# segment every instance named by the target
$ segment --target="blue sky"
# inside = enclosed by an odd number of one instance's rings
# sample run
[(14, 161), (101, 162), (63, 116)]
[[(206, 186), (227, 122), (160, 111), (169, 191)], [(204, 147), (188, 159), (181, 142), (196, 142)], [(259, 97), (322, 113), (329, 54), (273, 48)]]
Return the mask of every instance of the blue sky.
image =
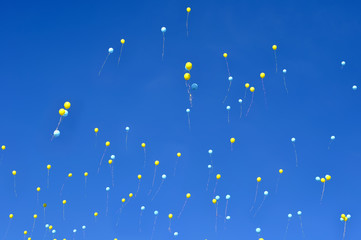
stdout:
[[(193, 1), (166, 1), (64, 1), (60, 2), (38, 1), (10, 1), (2, 4), (0, 12), (1, 31), (0, 64), (2, 114), (0, 128), (0, 144), (7, 145), (0, 158), (0, 186), (2, 193), (0, 212), (0, 236), (9, 239), (22, 239), (24, 230), (31, 232), (34, 213), (39, 214), (31, 239), (53, 239), (44, 227), (45, 223), (54, 225), (56, 239), (73, 239), (73, 228), (78, 230), (75, 239), (83, 239), (81, 225), (86, 225), (85, 239), (151, 239), (154, 220), (153, 210), (159, 210), (153, 239), (174, 239), (173, 231), (179, 232), (177, 239), (258, 239), (255, 229), (260, 226), (263, 239), (279, 239), (284, 237), (289, 213), (294, 215), (290, 222), (286, 239), (303, 239), (297, 211), (301, 209), (304, 232), (307, 239), (341, 239), (344, 225), (339, 221), (340, 213), (353, 215), (347, 224), (346, 240), (361, 235), (359, 213), (358, 170), (361, 156), (359, 138), (361, 130), (360, 93), (352, 90), (352, 85), (360, 85), (359, 70), (361, 50), (359, 46), (361, 17), (358, 3), (333, 1)], [(186, 109), (189, 103), (183, 77), (186, 61), (193, 62), (191, 82), (200, 86), (193, 94), (193, 106), (190, 113), (191, 132), (188, 128)], [(60, 126), (61, 136), (50, 141), (59, 119), (58, 111), (66, 100), (72, 103), (69, 113)], [(249, 212), (254, 198), (257, 176), (262, 177), (255, 209), (260, 205), (265, 189), (270, 193), (256, 216)], [(248, 116), (244, 115), (250, 103), (249, 91), (243, 102), (243, 115), (241, 119), (238, 99), (244, 97), (246, 81), (255, 87), (254, 101)], [(155, 159), (159, 161), (153, 194), (161, 183), (161, 173), (168, 176), (154, 201), (148, 193), (152, 183)], [(137, 174), (142, 174), (140, 191), (118, 215), (122, 198), (136, 192), (138, 184)], [(333, 178), (326, 183), (324, 199), (320, 205), (322, 185), (313, 178), (330, 174)], [(228, 53), (228, 62), (233, 81), (226, 103), (222, 103), (229, 84), (224, 52)], [(210, 159), (207, 149), (213, 149), (213, 167), (209, 188), (206, 192)], [(227, 214), (232, 218), (224, 223), (225, 194), (231, 194)], [(98, 175), (97, 168), (105, 147), (105, 141), (111, 142)], [(216, 210), (211, 200), (219, 194), (217, 233), (215, 231)], [(110, 46), (115, 52), (110, 55), (99, 78), (98, 73)], [(114, 188), (107, 160), (114, 155)], [(165, 55), (162, 61), (162, 26), (168, 27), (165, 36)], [(189, 18), (189, 37), (186, 36), (186, 9), (189, 5), (192, 9)], [(259, 75), (265, 71), (266, 106)], [(192, 194), (181, 217), (177, 218), (188, 192)], [(291, 137), (295, 137), (299, 164), (297, 168)], [(288, 95), (283, 86), (283, 68), (287, 69)], [(276, 74), (273, 44), (277, 44), (278, 71)], [(173, 213), (172, 233), (168, 232), (168, 213)], [(125, 126), (130, 126), (127, 152), (125, 146)], [(50, 186), (47, 190), (47, 164), (51, 164)], [(126, 39), (119, 65), (120, 38)], [(146, 142), (146, 167), (143, 169), (144, 155), (141, 142)], [(111, 187), (109, 194), (109, 211), (106, 217), (107, 186)], [(275, 193), (279, 167), (284, 170)], [(181, 152), (175, 177), (173, 171), (177, 159), (176, 152)], [(222, 175), (213, 194), (216, 173)], [(146, 206), (141, 219), (141, 233), (139, 229), (140, 208)], [(83, 174), (89, 171), (86, 192)], [(229, 140), (232, 136), (236, 139), (232, 152)], [(12, 170), (16, 170), (16, 198)], [(231, 106), (229, 125), (227, 121), (227, 105)], [(63, 221), (62, 199), (67, 199)], [(48, 204), (45, 220), (42, 203)], [(331, 135), (337, 136), (328, 150)], [(70, 171), (74, 177), (64, 181)], [(99, 128), (98, 136), (93, 133), (95, 126)], [(9, 213), (15, 215), (9, 225)], [(36, 189), (41, 186), (38, 202)], [(346, 60), (346, 66), (341, 68), (341, 60)], [(96, 222), (92, 214), (99, 211)], [(65, 181), (61, 197), (60, 190)]]

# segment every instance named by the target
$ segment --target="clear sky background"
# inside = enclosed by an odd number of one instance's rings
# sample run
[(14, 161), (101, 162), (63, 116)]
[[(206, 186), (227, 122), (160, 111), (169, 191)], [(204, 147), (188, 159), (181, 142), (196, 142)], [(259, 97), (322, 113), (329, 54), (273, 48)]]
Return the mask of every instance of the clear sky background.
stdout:
[[(0, 174), (1, 203), (0, 208), (0, 237), (6, 239), (22, 239), (24, 230), (32, 231), (34, 213), (39, 214), (31, 239), (53, 239), (43, 226), (47, 223), (53, 225), (58, 239), (73, 239), (73, 228), (78, 229), (74, 239), (83, 239), (81, 225), (86, 225), (85, 239), (151, 239), (155, 210), (159, 211), (153, 239), (174, 239), (173, 231), (179, 232), (177, 239), (258, 239), (255, 229), (260, 226), (264, 240), (284, 239), (289, 212), (293, 214), (286, 238), (295, 240), (308, 239), (341, 239), (344, 226), (339, 219), (341, 213), (353, 215), (347, 226), (346, 239), (355, 239), (361, 235), (359, 177), (361, 118), (360, 90), (352, 91), (353, 84), (361, 85), (359, 76), (361, 24), (360, 5), (354, 1), (138, 1), (15, 1), (2, 2), (0, 10), (0, 57), (1, 101), (0, 144), (6, 145), (6, 151), (1, 151)], [(189, 103), (183, 77), (186, 61), (193, 62), (191, 82), (200, 86), (193, 94), (193, 106), (190, 113), (191, 132), (188, 128), (186, 109)], [(60, 127), (61, 136), (50, 141), (59, 119), (58, 111), (66, 100), (73, 104)], [(255, 209), (261, 204), (265, 190), (270, 192), (257, 216), (249, 212), (254, 198), (257, 176), (262, 177)], [(249, 92), (243, 102), (243, 115), (241, 119), (238, 99), (244, 97), (246, 81), (255, 87), (254, 100), (250, 113), (245, 117), (251, 98)], [(153, 194), (161, 183), (161, 173), (168, 176), (154, 201), (148, 194), (153, 178), (155, 160), (159, 160)], [(119, 215), (122, 198), (137, 190), (139, 173), (143, 176), (138, 195), (129, 202)], [(230, 71), (234, 79), (226, 103), (222, 103), (228, 87), (228, 75), (223, 52), (227, 52)], [(320, 205), (322, 186), (314, 177), (329, 174), (333, 177), (326, 184), (324, 199)], [(209, 188), (206, 192), (210, 158), (207, 149), (213, 149), (213, 167)], [(215, 232), (216, 210), (211, 201), (216, 194), (221, 196), (218, 206), (218, 231)], [(111, 142), (98, 175), (97, 168), (107, 140)], [(106, 163), (111, 154), (115, 154), (113, 187), (110, 167)], [(225, 194), (231, 194), (227, 214), (232, 218), (225, 222)], [(110, 47), (114, 48), (99, 78), (98, 73)], [(168, 27), (165, 36), (165, 55), (162, 61), (162, 26)], [(192, 9), (189, 18), (189, 37), (186, 36), (186, 9), (189, 5)], [(282, 68), (287, 68), (288, 95), (283, 85)], [(177, 218), (188, 192), (192, 194), (181, 217)], [(265, 72), (266, 106), (259, 73)], [(297, 168), (291, 137), (295, 137), (299, 164)], [(51, 164), (50, 187), (46, 188), (47, 164)], [(127, 40), (118, 66), (121, 37)], [(277, 44), (278, 71), (276, 74), (273, 44)], [(168, 213), (173, 213), (172, 232), (168, 232)], [(125, 126), (130, 126), (127, 152), (125, 145)], [(215, 176), (218, 172), (222, 175), (214, 196)], [(297, 210), (301, 210), (305, 238), (302, 234)], [(146, 142), (146, 168), (143, 168), (144, 156), (141, 142)], [(280, 167), (284, 169), (276, 194), (276, 184)], [(109, 211), (106, 217), (107, 186), (111, 187), (109, 194)], [(176, 152), (181, 152), (175, 177), (173, 171), (177, 159)], [(141, 219), (141, 233), (139, 229), (140, 208), (146, 206)], [(229, 140), (232, 136), (236, 139), (232, 152)], [(16, 198), (12, 170), (16, 170)], [(227, 105), (231, 106), (229, 125), (227, 121)], [(67, 199), (63, 221), (62, 199)], [(45, 220), (42, 203), (48, 204)], [(89, 172), (86, 189), (83, 174)], [(64, 182), (69, 171), (74, 177)], [(9, 226), (9, 213), (15, 215)], [(98, 136), (93, 133), (95, 126), (99, 128)], [(329, 145), (331, 134), (337, 138)], [(41, 186), (38, 202), (36, 189)], [(341, 60), (346, 60), (346, 66), (341, 68)], [(92, 214), (99, 211), (96, 222)], [(65, 182), (62, 197), (59, 191)]]

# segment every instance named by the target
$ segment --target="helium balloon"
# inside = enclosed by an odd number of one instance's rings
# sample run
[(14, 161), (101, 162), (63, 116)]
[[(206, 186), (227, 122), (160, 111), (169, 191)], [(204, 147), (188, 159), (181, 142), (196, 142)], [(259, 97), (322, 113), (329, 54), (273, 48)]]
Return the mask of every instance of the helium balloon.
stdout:
[(55, 130), (53, 133), (54, 138), (55, 137), (59, 137), (60, 135), (60, 131), (59, 130)]
[(69, 109), (71, 107), (71, 103), (67, 101), (67, 102), (64, 103), (64, 107), (65, 109)]
[(120, 59), (122, 52), (123, 47), (125, 42), (125, 39), (122, 39), (120, 40), (121, 46), (120, 52), (118, 60), (118, 64), (119, 66)]
[(187, 13), (186, 24), (186, 28), (187, 38), (188, 36), (188, 31), (189, 33), (188, 28), (188, 24), (189, 14), (191, 10), (191, 8), (189, 7), (186, 8)]
[(184, 78), (187, 82), (191, 77), (190, 73), (186, 73), (184, 74)]
[(193, 90), (197, 90), (198, 88), (198, 84), (197, 83), (193, 83), (191, 86), (192, 91)]
[(6, 149), (6, 146), (4, 145), (2, 145), (1, 149), (4, 150)]
[(164, 56), (164, 52), (165, 38), (165, 33), (167, 29), (165, 28), (167, 27), (163, 27), (162, 26), (161, 31), (163, 35), (163, 44), (162, 57), (162, 61)]
[(230, 216), (226, 216), (226, 220), (230, 220), (232, 218)]
[(346, 62), (345, 61), (341, 61), (341, 63), (342, 69), (346, 64)]
[(288, 214), (288, 218), (292, 218), (292, 214)]
[(276, 68), (276, 74), (277, 72), (277, 57), (276, 53), (277, 45), (273, 45), (272, 48), (274, 51), (275, 62)]
[(191, 196), (191, 194), (189, 193), (186, 194), (186, 199), (182, 208), (178, 216), (179, 219), (180, 217), (181, 216), (188, 201), (188, 200)]
[(178, 236), (178, 232), (174, 232), (174, 236)]
[(261, 229), (260, 228), (256, 228), (256, 232), (259, 233), (261, 232)]
[(283, 71), (283, 77), (284, 85), (287, 95), (288, 93), (288, 91), (286, 83), (286, 75), (287, 71), (288, 70), (284, 69), (283, 69), (282, 73)]
[(188, 122), (189, 131), (191, 129), (190, 120), (190, 116), (189, 112), (190, 114), (190, 110), (188, 107), (186, 110)]
[(357, 86), (355, 85), (354, 84), (352, 88), (354, 91), (357, 90)]
[(299, 216), (302, 215), (302, 211), (298, 211), (297, 213)]
[(100, 70), (98, 74), (100, 76), (105, 64), (106, 63), (108, 58), (110, 55), (110, 54), (114, 52), (114, 49), (113, 48), (109, 48), (108, 51), (108, 53), (104, 62), (103, 65), (102, 65)]
[(316, 176), (318, 177), (315, 177), (316, 182), (317, 181), (320, 181), (320, 177)]
[(102, 162), (105, 155), (107, 149), (110, 145), (110, 142), (108, 141), (106, 141), (105, 146), (105, 148), (102, 156), (99, 163), (97, 172), (99, 173), (101, 165), (102, 165)]
[(249, 211), (251, 212), (253, 209), (257, 199), (258, 192), (259, 182), (261, 182), (261, 177), (257, 177), (256, 181), (257, 179), (257, 182), (256, 189), (254, 201)]
[(187, 62), (185, 65), (185, 69), (189, 71), (192, 69), (192, 63), (191, 62)]
[(298, 167), (298, 160), (296, 148), (295, 144), (296, 140), (293, 136), (291, 139), (291, 140), (294, 150), (295, 157), (296, 161), (296, 167)]
[(158, 210), (154, 211), (154, 215), (158, 215), (160, 213), (157, 211)]
[[(250, 92), (252, 92), (252, 96), (250, 104), (246, 114), (246, 118), (247, 117), (253, 103), (255, 88), (254, 87), (250, 87)], [(262, 81), (263, 83), (263, 78)]]

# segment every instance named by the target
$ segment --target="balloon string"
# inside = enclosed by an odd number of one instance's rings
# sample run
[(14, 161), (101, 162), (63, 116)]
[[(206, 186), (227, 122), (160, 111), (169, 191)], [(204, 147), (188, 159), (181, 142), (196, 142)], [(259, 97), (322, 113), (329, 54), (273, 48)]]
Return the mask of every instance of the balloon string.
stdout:
[(118, 60), (118, 65), (119, 65), (121, 54), (122, 54), (123, 44), (122, 45), (120, 50), (120, 54)]
[(183, 206), (178, 216), (179, 219), (182, 214), (187, 203), (188, 199), (185, 200), (187, 201), (185, 201)]
[(49, 188), (49, 173), (50, 175), (49, 170), (48, 168), (47, 181), (47, 188)]
[(188, 114), (187, 112), (188, 122), (189, 130), (191, 130), (190, 116), (189, 112)]
[(164, 57), (164, 50), (165, 46), (164, 48), (165, 44), (165, 35), (163, 32), (163, 42), (162, 55), (162, 61)]
[(151, 240), (153, 239), (153, 236), (155, 231), (155, 227), (157, 218), (157, 216), (156, 216), (154, 221), (152, 233), (151, 238)]
[(228, 118), (227, 116), (228, 120), (228, 125), (230, 122), (230, 114), (228, 110)]
[(213, 195), (215, 194), (218, 182), (217, 180), (214, 188)]
[(325, 182), (323, 185), (323, 190), (322, 191), (320, 203), (322, 202), (324, 194), (325, 188)]
[(171, 233), (171, 220), (170, 218), (169, 223), (168, 231)]
[(109, 199), (109, 195), (107, 192), (107, 196), (106, 207), (106, 217), (108, 214), (108, 203)]
[(114, 189), (114, 168), (112, 164), (111, 168), (112, 182), (112, 186)]
[(254, 94), (255, 93), (252, 93), (252, 97), (251, 102), (247, 111), (246, 116), (247, 117), (253, 102)]
[(5, 233), (3, 239), (4, 240), (6, 239), (9, 229), (10, 229), (11, 219), (10, 219), (8, 223), (8, 225)]
[(230, 72), (228, 62), (226, 58), (225, 57), (226, 65), (227, 65), (228, 77), (230, 76)]
[(261, 78), (262, 84), (262, 86), (264, 94), (265, 105), (267, 106), (266, 92), (264, 84), (263, 78)]
[(151, 200), (152, 201), (153, 201), (159, 192), (163, 184), (164, 180), (162, 180), (162, 181), (156, 192)]
[(156, 166), (155, 166), (153, 178), (152, 185), (148, 192), (148, 196), (151, 194), (152, 190), (153, 186), (154, 187), (156, 172)]
[(286, 230), (284, 235), (284, 239), (286, 239), (287, 234), (289, 226), (290, 221), (289, 219), (286, 227)]
[(65, 184), (67, 180), (67, 178), (65, 178), (65, 180), (61, 188), (60, 195), (61, 197), (62, 195), (62, 194)]
[(63, 203), (63, 221), (65, 221), (65, 207)]
[(344, 225), (343, 239), (344, 240), (345, 239), (346, 229), (346, 221)]
[(294, 148), (295, 157), (296, 161), (296, 167), (298, 167), (298, 160), (296, 148), (295, 143), (292, 143)]
[(286, 92), (288, 95), (288, 91), (286, 83), (286, 79), (285, 75), (283, 75), (284, 85)]
[(174, 175), (173, 173), (174, 177), (176, 174), (176, 170), (178, 163), (178, 159), (177, 157), (176, 162), (174, 168)]
[(15, 197), (17, 197), (16, 186), (16, 179), (14, 175), (14, 191)]
[(241, 105), (240, 108), (240, 120), (242, 117), (242, 112), (243, 114), (242, 107), (242, 103), (239, 105)]
[(141, 222), (142, 214), (142, 210), (139, 217), (139, 222), (138, 231), (141, 232)]
[(107, 60), (110, 54), (109, 52), (108, 55), (107, 55), (105, 60), (98, 74), (100, 77), (100, 75)]
[(222, 103), (226, 103), (225, 102), (228, 96), (231, 86), (232, 81), (230, 81), (229, 86), (227, 90), (226, 96), (225, 97)]
[(258, 208), (255, 213), (253, 217), (255, 217), (263, 205), (264, 202), (266, 198), (266, 196), (264, 196), (263, 200)]
[(276, 72), (277, 74), (277, 60), (276, 51), (274, 51), (275, 60)]
[(228, 199), (226, 202), (225, 213), (224, 224), (226, 221), (227, 214), (228, 204)]
[(107, 148), (106, 146), (100, 161), (99, 164), (97, 172), (99, 175), (100, 168), (102, 164), (103, 159), (105, 155)]
[(134, 196), (135, 197), (136, 197), (139, 191), (141, 182), (140, 181), (139, 179), (137, 190)]
[(31, 232), (31, 237), (32, 235), (35, 227), (35, 223), (36, 219), (34, 218), (33, 224)]
[(217, 228), (218, 216), (218, 202), (216, 205), (216, 214), (215, 227), (215, 232), (217, 232)]
[(187, 34), (187, 38), (188, 36), (188, 23), (189, 13), (187, 13), (186, 26)]
[(206, 189), (207, 192), (208, 190), (210, 179), (211, 171), (209, 171), (208, 179)]
[(299, 215), (300, 219), (300, 224), (303, 236), (303, 238), (305, 238), (304, 229), (303, 228), (302, 217), (300, 216)]
[(280, 178), (280, 174), (277, 179), (276, 186), (275, 194), (276, 192), (277, 194), (279, 182)]
[(250, 210), (249, 209), (250, 213), (253, 209), (256, 202), (258, 192), (258, 188), (259, 184), (257, 181), (255, 196), (253, 204)]
[(143, 168), (147, 167), (146, 166), (146, 150), (144, 147), (144, 163)]
[(128, 148), (127, 139), (128, 141), (128, 133), (126, 133), (126, 137), (125, 141), (126, 145), (126, 152)]

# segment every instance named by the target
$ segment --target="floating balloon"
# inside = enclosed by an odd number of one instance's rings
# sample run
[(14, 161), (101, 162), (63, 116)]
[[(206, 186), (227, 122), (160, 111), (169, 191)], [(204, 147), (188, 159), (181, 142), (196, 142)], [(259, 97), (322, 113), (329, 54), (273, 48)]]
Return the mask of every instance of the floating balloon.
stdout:
[(357, 86), (355, 85), (353, 85), (352, 88), (354, 91), (357, 90)]
[(258, 191), (259, 184), (261, 181), (261, 177), (257, 177), (256, 181), (257, 179), (257, 182), (256, 189), (254, 201), (249, 211), (251, 212), (253, 209), (257, 199)]
[(327, 181), (331, 180), (331, 176), (330, 175), (326, 175), (325, 178), (321, 178), (320, 180), (322, 184), (323, 182), (323, 187), (322, 191), (321, 198), (320, 202), (322, 202), (324, 196), (325, 188), (326, 181)]
[(292, 214), (288, 214), (288, 220), (285, 232), (284, 237), (285, 238), (286, 238), (289, 226), (291, 218), (292, 218)]
[(181, 154), (179, 151), (177, 154), (177, 158), (175, 163), (174, 172), (174, 177), (176, 174), (176, 169), (178, 164), (178, 160), (181, 156)]
[(341, 61), (341, 68), (343, 68), (346, 64), (346, 62), (345, 61)]
[(3, 144), (1, 147), (2, 150), (5, 150), (6, 148), (5, 144), (4, 146)]
[(186, 110), (188, 122), (189, 131), (191, 129), (190, 120), (190, 110), (188, 107)]
[(193, 83), (191, 86), (192, 91), (193, 90), (197, 90), (198, 88), (198, 84), (197, 83)]
[(146, 164), (146, 144), (144, 143), (142, 143), (141, 146), (143, 148), (144, 154), (144, 161), (143, 168), (145, 168)]
[(125, 39), (122, 39), (120, 40), (121, 46), (120, 52), (118, 60), (118, 64), (119, 66), (120, 59), (122, 52), (123, 47), (125, 42)]
[(225, 102), (228, 96), (228, 94), (230, 90), (231, 85), (233, 78), (230, 73), (228, 61), (227, 59), (228, 55), (227, 53), (223, 53), (223, 56), (225, 59), (226, 64), (227, 68), (228, 75), (229, 85), (226, 95), (223, 101), (223, 103)]
[(159, 186), (152, 199), (150, 200), (153, 201), (159, 192), (161, 188), (164, 183), (165, 179), (167, 178), (166, 174), (163, 174), (162, 176), (162, 180), (160, 185)]
[(213, 194), (215, 194), (218, 183), (218, 180), (221, 179), (221, 174), (217, 174), (216, 177), (216, 183), (214, 189)]
[(192, 68), (192, 63), (191, 62), (187, 62), (185, 65), (185, 69), (188, 71), (190, 71)]
[(180, 212), (178, 216), (179, 219), (180, 217), (181, 216), (188, 201), (188, 200), (191, 196), (191, 194), (189, 193), (186, 194), (186, 199)]
[(264, 191), (264, 197), (260, 205), (256, 211), (254, 215), (254, 217), (255, 217), (263, 205), (266, 198), (269, 194), (269, 192), (268, 191)]
[(111, 54), (115, 51), (114, 50), (113, 48), (109, 48), (108, 51), (108, 53), (104, 62), (103, 65), (102, 65), (100, 70), (98, 74), (100, 76), (105, 64), (106, 63), (108, 58), (110, 55)]
[(287, 94), (288, 94), (288, 91), (286, 83), (286, 76), (287, 70), (285, 69), (283, 69), (282, 73), (283, 71), (283, 80), (285, 89)]
[(260, 233), (261, 232), (261, 228), (256, 228), (256, 233)]
[(161, 31), (163, 35), (163, 42), (162, 57), (162, 61), (164, 56), (165, 42), (165, 33), (167, 29), (165, 28), (167, 27), (163, 27), (162, 26)]
[(228, 121), (228, 125), (230, 123), (229, 112), (231, 108), (230, 106), (226, 106), (226, 108), (228, 115), (227, 119)]
[[(225, 212), (225, 216), (227, 216), (228, 203), (230, 198), (232, 197), (228, 194), (227, 194), (225, 198), (226, 198), (226, 203)], [(227, 218), (224, 220), (229, 220)]]
[(107, 149), (110, 145), (110, 142), (108, 141), (106, 141), (105, 146), (105, 148), (102, 156), (100, 160), (97, 172), (98, 174), (100, 172), (100, 168), (102, 164), (103, 159), (105, 155)]
[(186, 8), (187, 14), (186, 22), (186, 26), (187, 38), (188, 36), (188, 31), (189, 33), (188, 29), (188, 25), (189, 13), (191, 12), (191, 8), (189, 7)]
[(260, 73), (260, 77), (261, 79), (262, 85), (264, 96), (265, 103), (267, 106), (266, 92), (263, 79), (265, 78), (265, 73), (261, 72), (263, 73)]
[(68, 173), (67, 177), (66, 177), (64, 182), (60, 191), (60, 196), (62, 196), (62, 193), (65, 185), (67, 181), (70, 181), (68, 180), (72, 177), (72, 173)]
[(17, 197), (16, 186), (16, 176), (17, 172), (14, 170), (13, 169), (12, 174), (14, 177), (13, 176), (14, 182), (13, 186), (14, 192), (15, 197)]
[(231, 152), (233, 149), (233, 145), (235, 142), (235, 138), (231, 137), (233, 138), (230, 138), (231, 148)]
[(296, 148), (295, 144), (296, 140), (293, 136), (291, 139), (291, 140), (294, 150), (295, 157), (296, 161), (296, 167), (298, 167), (298, 160)]
[(148, 195), (150, 195), (152, 191), (152, 189), (154, 186), (156, 174), (157, 166), (158, 166), (160, 162), (157, 160), (154, 162), (155, 167), (154, 168), (154, 172), (152, 184), (150, 189), (148, 193)]
[(60, 136), (60, 131), (59, 130), (55, 130), (53, 134), (53, 135), (55, 138)]
[(280, 178), (283, 173), (283, 169), (279, 169), (278, 173), (279, 171), (279, 175), (277, 179), (276, 187), (276, 191), (275, 191), (277, 194), (279, 182)]
[(275, 62), (276, 72), (277, 74), (277, 54), (276, 56), (277, 45), (273, 45), (272, 48), (274, 51)]
[(153, 227), (151, 238), (151, 240), (153, 239), (153, 237), (155, 230), (156, 223), (159, 212), (156, 210), (154, 212), (155, 217)]
[(247, 117), (253, 103), (255, 88), (254, 87), (250, 87), (250, 92), (252, 92), (252, 96), (250, 104), (246, 114), (246, 118)]

